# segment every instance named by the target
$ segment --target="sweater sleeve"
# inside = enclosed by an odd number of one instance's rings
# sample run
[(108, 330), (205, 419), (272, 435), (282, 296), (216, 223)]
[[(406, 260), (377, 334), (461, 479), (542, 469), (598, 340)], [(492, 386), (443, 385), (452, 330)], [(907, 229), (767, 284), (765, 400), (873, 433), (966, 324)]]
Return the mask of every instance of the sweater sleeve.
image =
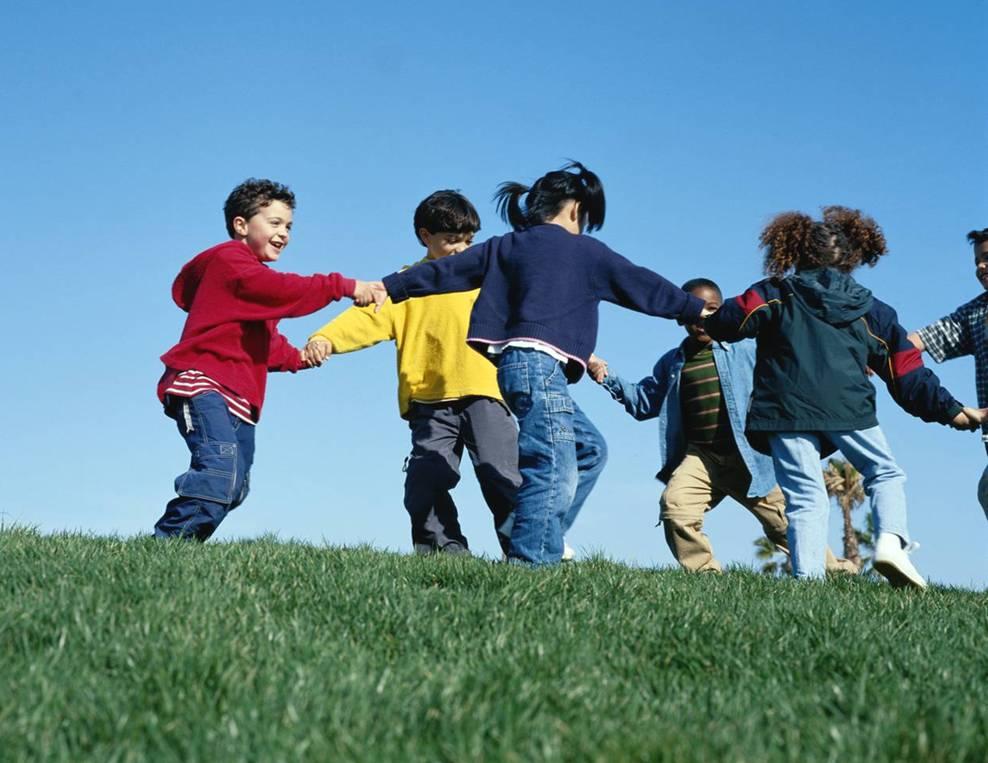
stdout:
[(349, 308), (314, 333), (309, 340), (322, 338), (332, 342), (334, 354), (341, 354), (366, 348), (381, 342), (395, 339), (394, 310), (398, 309), (388, 299), (377, 313), (373, 306)]
[(626, 411), (638, 421), (646, 420), (658, 417), (669, 388), (669, 368), (674, 351), (662, 357), (655, 366), (651, 375), (636, 383), (629, 382), (616, 375), (608, 375), (602, 384), (616, 401), (624, 405)]
[(871, 309), (865, 318), (873, 343), (869, 357), (869, 366), (882, 378), (895, 402), (909, 413), (925, 421), (947, 424), (961, 411), (962, 406), (940, 382), (937, 376), (923, 364), (921, 354), (907, 338), (907, 332), (899, 323), (895, 310), (876, 298)]
[(769, 281), (763, 281), (753, 285), (741, 295), (725, 300), (719, 309), (703, 320), (704, 330), (712, 338), (719, 341), (736, 342), (742, 339), (755, 337), (764, 326), (772, 319), (773, 309), (780, 301), (778, 291)]
[(399, 303), (409, 298), (472, 290), (480, 287), (487, 269), (489, 258), (496, 239), (492, 239), (467, 249), (461, 253), (436, 260), (419, 263), (402, 271), (390, 274), (383, 279), (384, 286), (394, 303)]
[(299, 349), (290, 344), (286, 337), (274, 329), (271, 335), (268, 358), (268, 370), (274, 372), (295, 372), (304, 367), (301, 358)]
[(684, 325), (698, 323), (705, 304), (703, 300), (685, 292), (657, 273), (637, 265), (600, 243), (601, 250), (598, 255), (594, 281), (596, 294), (599, 299), (650, 315), (677, 320)]
[(337, 273), (306, 276), (276, 271), (249, 257), (226, 261), (227, 270), (222, 276), (228, 279), (231, 290), (237, 301), (235, 320), (270, 320), (307, 315), (317, 311), (332, 302), (353, 294), (356, 282)]

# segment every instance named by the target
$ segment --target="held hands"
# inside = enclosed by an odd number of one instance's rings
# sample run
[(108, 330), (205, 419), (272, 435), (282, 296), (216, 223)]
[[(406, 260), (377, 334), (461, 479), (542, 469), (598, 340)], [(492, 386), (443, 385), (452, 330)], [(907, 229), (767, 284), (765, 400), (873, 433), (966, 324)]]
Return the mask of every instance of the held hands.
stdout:
[(970, 431), (978, 429), (988, 416), (988, 409), (984, 408), (980, 409), (964, 407), (962, 411), (955, 416), (950, 425), (956, 429)]
[(588, 364), (588, 372), (591, 377), (596, 383), (601, 384), (608, 375), (608, 365), (606, 361), (592, 353), (589, 359)]
[(375, 305), (375, 312), (378, 312), (388, 296), (386, 289), (381, 281), (363, 281), (357, 280), (353, 296), (352, 298), (355, 304), (359, 306)]
[(301, 353), (303, 363), (310, 367), (318, 367), (332, 354), (333, 350), (332, 343), (327, 340), (321, 338), (310, 340)]

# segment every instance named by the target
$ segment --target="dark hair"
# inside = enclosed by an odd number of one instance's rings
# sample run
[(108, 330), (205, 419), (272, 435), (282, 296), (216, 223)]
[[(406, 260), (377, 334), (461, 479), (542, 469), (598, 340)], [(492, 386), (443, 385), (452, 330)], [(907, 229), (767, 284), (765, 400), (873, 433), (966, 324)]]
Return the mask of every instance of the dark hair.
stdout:
[(480, 219), (476, 209), (466, 197), (454, 190), (440, 190), (431, 194), (418, 205), (414, 214), (414, 228), (417, 239), (419, 229), (424, 228), (431, 234), (443, 232), (464, 234), (477, 232), (481, 226)]
[(792, 269), (798, 270), (816, 267), (834, 267), (848, 273), (863, 264), (874, 266), (887, 251), (886, 240), (878, 224), (859, 210), (838, 206), (823, 207), (822, 220), (816, 221), (804, 213), (788, 212), (776, 215), (762, 231), (759, 238), (760, 244), (765, 250), (764, 270), (769, 276), (782, 277)]
[(237, 217), (242, 217), (247, 220), (254, 216), (258, 211), (276, 201), (281, 201), (291, 209), (295, 210), (295, 197), (292, 191), (285, 185), (266, 179), (249, 178), (234, 188), (227, 199), (224, 206), (224, 213), (227, 231), (231, 238), (235, 238), (236, 234), (233, 228), (233, 220)]
[(968, 233), (966, 238), (972, 245), (976, 246), (988, 240), (988, 228), (980, 230), (973, 230)]
[(714, 290), (722, 297), (723, 295), (721, 288), (713, 281), (709, 279), (700, 277), (691, 279), (684, 283), (681, 287), (682, 290), (686, 292), (691, 292), (700, 288), (708, 288)]
[[(602, 227), (605, 216), (605, 198), (602, 184), (598, 176), (584, 167), (581, 163), (572, 160), (562, 168), (548, 173), (536, 181), (530, 188), (515, 182), (506, 182), (499, 185), (494, 197), (499, 215), (516, 230), (521, 230), (546, 222), (558, 213), (567, 200), (575, 200), (580, 204), (587, 231), (591, 232)], [(523, 210), (519, 198), (527, 193)]]

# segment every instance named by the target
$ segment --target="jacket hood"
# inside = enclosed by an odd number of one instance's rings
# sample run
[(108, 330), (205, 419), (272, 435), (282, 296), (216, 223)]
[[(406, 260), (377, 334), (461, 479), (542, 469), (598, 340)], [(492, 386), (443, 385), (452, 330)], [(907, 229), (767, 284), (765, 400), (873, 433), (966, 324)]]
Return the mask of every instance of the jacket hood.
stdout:
[(838, 326), (848, 324), (868, 313), (872, 306), (873, 298), (871, 291), (856, 282), (850, 275), (832, 268), (820, 268), (797, 272), (788, 279), (797, 300), (813, 315), (829, 324)]
[(249, 250), (243, 242), (227, 241), (202, 252), (187, 263), (181, 270), (173, 283), (172, 290), (172, 296), (174, 301), (183, 311), (188, 312), (198, 289), (202, 281), (206, 268), (214, 254), (224, 249), (235, 248), (238, 252), (241, 248), (249, 254)]

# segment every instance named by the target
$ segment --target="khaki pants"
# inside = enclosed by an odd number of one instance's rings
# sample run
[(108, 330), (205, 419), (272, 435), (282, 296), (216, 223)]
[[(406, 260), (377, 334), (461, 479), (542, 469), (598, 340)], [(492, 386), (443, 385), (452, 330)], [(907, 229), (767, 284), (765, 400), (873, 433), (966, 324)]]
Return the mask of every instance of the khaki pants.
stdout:
[[(785, 503), (781, 490), (776, 485), (765, 497), (747, 497), (751, 477), (738, 451), (734, 449), (726, 454), (691, 444), (683, 461), (673, 473), (661, 498), (661, 518), (668, 546), (676, 560), (686, 569), (692, 571), (721, 571), (721, 566), (715, 558), (708, 536), (702, 531), (705, 514), (729, 496), (749, 510), (758, 520), (766, 537), (781, 550), (788, 551)], [(856, 571), (851, 563), (836, 558), (828, 547), (826, 553), (827, 571)]]

